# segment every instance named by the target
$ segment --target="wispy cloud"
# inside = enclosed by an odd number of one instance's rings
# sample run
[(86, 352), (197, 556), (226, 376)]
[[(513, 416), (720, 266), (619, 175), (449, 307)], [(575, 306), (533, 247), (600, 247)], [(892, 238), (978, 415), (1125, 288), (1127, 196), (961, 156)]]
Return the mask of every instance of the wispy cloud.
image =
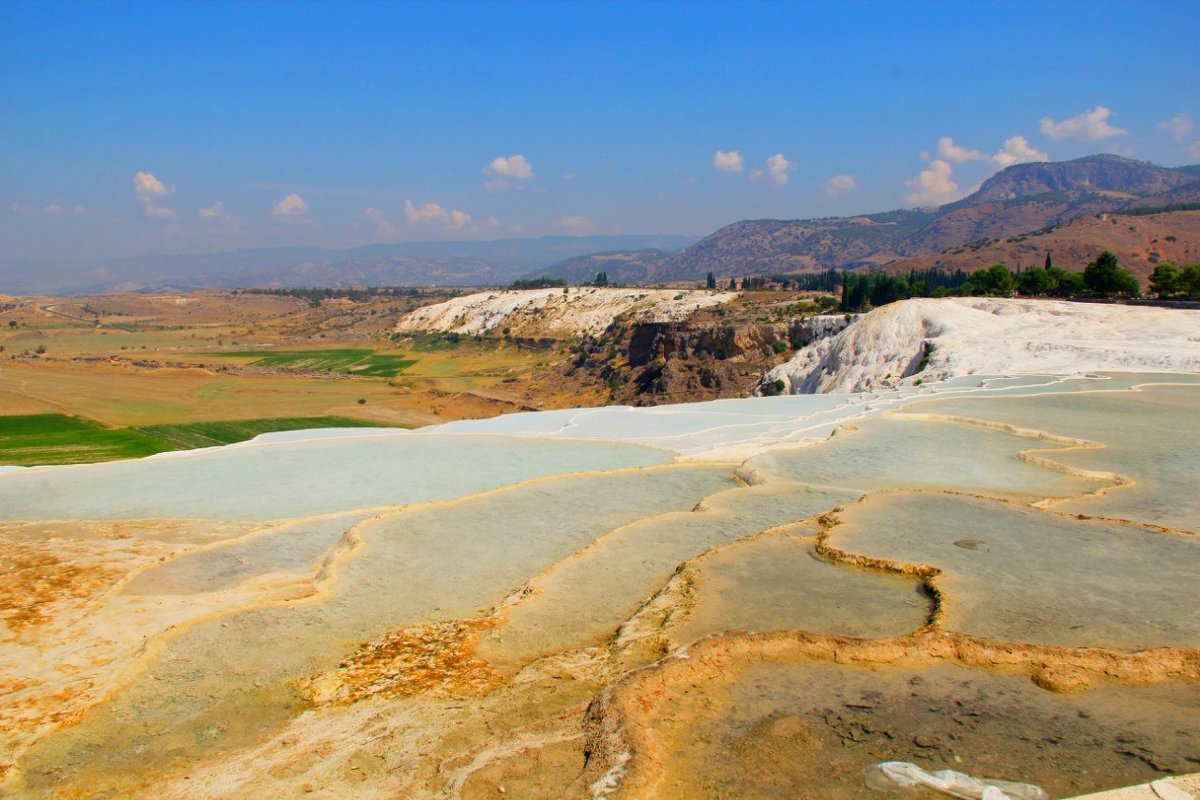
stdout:
[(957, 200), (962, 196), (958, 184), (952, 179), (953, 169), (950, 163), (944, 160), (935, 159), (915, 178), (906, 182), (906, 186), (912, 190), (907, 199), (909, 204), (918, 206), (939, 205)]
[(299, 194), (295, 193), (289, 193), (278, 202), (274, 207), (272, 211), (273, 216), (283, 219), (296, 219), (303, 218), (309, 210), (309, 206)]
[(56, 203), (50, 203), (43, 208), (44, 213), (51, 215), (60, 215), (64, 212), (64, 208), (60, 205)]
[(223, 202), (218, 200), (208, 207), (199, 209), (197, 213), (201, 218), (208, 219), (216, 219), (223, 216), (225, 207)]
[(825, 185), (825, 191), (828, 196), (836, 196), (848, 193), (856, 189), (858, 185), (856, 179), (853, 175), (845, 174), (834, 175)]
[(1106, 139), (1128, 134), (1127, 130), (1112, 125), (1107, 121), (1112, 112), (1108, 107), (1099, 106), (1062, 121), (1057, 121), (1047, 116), (1040, 119), (1040, 131), (1051, 139), (1075, 139), (1087, 141)]
[(794, 168), (794, 164), (787, 159), (783, 154), (778, 153), (766, 159), (766, 170), (755, 170), (750, 175), (751, 180), (768, 183), (777, 186), (782, 186), (787, 184), (789, 180), (788, 172)]
[(373, 222), (375, 227), (375, 234), (380, 237), (387, 239), (394, 237), (398, 232), (396, 226), (389, 220), (384, 212), (373, 207), (369, 207), (364, 210), (364, 217)]
[(956, 144), (951, 137), (945, 136), (939, 139), (936, 151), (937, 155), (940, 159), (957, 163), (963, 163), (974, 160), (988, 160), (988, 156), (976, 149), (967, 149)]
[(133, 178), (135, 194), (144, 211), (145, 215), (153, 218), (164, 219), (175, 217), (175, 212), (169, 208), (160, 205), (159, 201), (172, 190), (165, 185), (154, 175), (148, 172), (138, 171)]
[(594, 226), (590, 219), (582, 215), (567, 215), (558, 219), (554, 224), (555, 229), (567, 232), (578, 233), (588, 232), (594, 228)]
[(1178, 142), (1182, 143), (1195, 129), (1195, 124), (1187, 113), (1179, 113), (1170, 119), (1157, 124), (1158, 130), (1168, 133)]
[(715, 151), (712, 164), (716, 170), (726, 172), (742, 172), (744, 168), (744, 161), (740, 152), (736, 150), (726, 152), (719, 149)]
[(17, 202), (10, 202), (8, 207), (10, 211), (17, 214), (26, 215), (32, 214), (34, 210), (30, 207)]

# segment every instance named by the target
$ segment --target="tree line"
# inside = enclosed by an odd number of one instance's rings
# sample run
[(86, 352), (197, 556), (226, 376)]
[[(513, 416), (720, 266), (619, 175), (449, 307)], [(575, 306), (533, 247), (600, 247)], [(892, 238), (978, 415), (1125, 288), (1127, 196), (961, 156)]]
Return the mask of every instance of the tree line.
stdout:
[(304, 300), (314, 307), (318, 307), (323, 300), (333, 298), (362, 302), (376, 298), (418, 297), (423, 294), (422, 289), (406, 287), (360, 287), (342, 288), (320, 287), (290, 287), (286, 288), (250, 288), (234, 289), (232, 294), (253, 294), (296, 297)]
[(1150, 290), (1155, 296), (1165, 299), (1200, 299), (1200, 263), (1194, 263), (1181, 267), (1169, 262), (1157, 264), (1149, 279)]
[[(1122, 267), (1114, 253), (1106, 251), (1079, 273), (1055, 267), (1048, 253), (1044, 266), (1014, 272), (1001, 262), (969, 274), (960, 270), (950, 273), (937, 269), (910, 272), (908, 276), (879, 271), (842, 273), (840, 311), (860, 311), (911, 297), (981, 296), (1082, 297), (1141, 297), (1141, 287), (1137, 277)], [(1172, 285), (1169, 270), (1164, 272), (1164, 281), (1172, 286), (1189, 285), (1181, 277)], [(1151, 289), (1157, 291), (1152, 277)]]

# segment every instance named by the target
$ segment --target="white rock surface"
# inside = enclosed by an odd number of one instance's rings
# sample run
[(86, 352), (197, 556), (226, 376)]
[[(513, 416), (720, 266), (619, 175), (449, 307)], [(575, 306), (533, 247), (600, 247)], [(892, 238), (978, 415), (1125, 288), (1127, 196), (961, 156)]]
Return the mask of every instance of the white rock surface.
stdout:
[[(861, 317), (836, 337), (819, 340), (767, 374), (765, 381), (782, 379), (791, 393), (861, 392), (969, 375), (1005, 375), (1028, 374), (1076, 375), (1094, 371), (1163, 372), (1200, 372), (1200, 311), (1058, 301), (987, 298), (916, 298), (883, 306)], [(932, 347), (922, 370), (927, 344)]]
[(670, 321), (684, 319), (695, 310), (731, 301), (738, 296), (736, 292), (572, 287), (567, 295), (559, 288), (529, 290), (484, 292), (451, 299), (446, 302), (417, 309), (399, 321), (396, 330), (403, 332), (433, 331), (477, 334), (507, 327), (516, 335), (599, 335), (621, 314), (634, 311), (638, 321)]

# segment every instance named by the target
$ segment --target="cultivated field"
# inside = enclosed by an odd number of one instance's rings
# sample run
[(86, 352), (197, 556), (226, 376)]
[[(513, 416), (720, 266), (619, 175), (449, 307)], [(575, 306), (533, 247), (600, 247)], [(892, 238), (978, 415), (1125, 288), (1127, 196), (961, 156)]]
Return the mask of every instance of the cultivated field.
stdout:
[(412, 427), (450, 419), (490, 416), (522, 407), (521, 399), (506, 387), (535, 375), (556, 354), (522, 349), (500, 338), (413, 337), (393, 342), (393, 329), (400, 314), (446, 296), (322, 300), (318, 304), (299, 297), (231, 292), (206, 292), (184, 295), (123, 295), (73, 299), (0, 297), (0, 464), (70, 463), (136, 457), (159, 451), (238, 441), (269, 430), (362, 424)]

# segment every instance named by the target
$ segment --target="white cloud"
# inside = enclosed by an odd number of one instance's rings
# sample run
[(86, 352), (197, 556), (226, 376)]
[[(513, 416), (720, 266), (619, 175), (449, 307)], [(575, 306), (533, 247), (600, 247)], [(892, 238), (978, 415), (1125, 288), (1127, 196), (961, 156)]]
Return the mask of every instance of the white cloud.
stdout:
[(418, 208), (411, 201), (405, 199), (405, 215), (409, 223), (443, 222), (448, 219), (448, 214), (440, 205), (430, 202)]
[(303, 217), (309, 210), (309, 206), (298, 193), (290, 193), (281, 199), (274, 207), (272, 213), (274, 216), (286, 219), (299, 218)]
[(989, 156), (978, 150), (964, 148), (954, 143), (952, 137), (944, 136), (939, 139), (937, 147), (937, 156), (944, 160), (962, 163), (973, 160), (989, 160)]
[(554, 224), (555, 229), (571, 232), (585, 232), (593, 229), (593, 224), (586, 216), (580, 215), (567, 215), (557, 220)]
[(218, 200), (209, 207), (199, 209), (197, 213), (201, 217), (205, 219), (215, 219), (224, 215), (224, 203)]
[(1159, 130), (1170, 134), (1177, 142), (1182, 143), (1195, 129), (1195, 124), (1187, 113), (1180, 113), (1166, 121), (1157, 124)]
[(1050, 160), (1049, 155), (1032, 147), (1024, 137), (1017, 135), (1006, 140), (1003, 146), (991, 159), (996, 166), (1001, 169), (1020, 163), (1044, 162)]
[(826, 184), (825, 191), (827, 195), (832, 196), (840, 195), (857, 189), (857, 181), (854, 176), (846, 174), (840, 174), (832, 177)]
[(1200, 141), (1194, 142), (1186, 148), (1186, 151), (1190, 157), (1200, 159)]
[(418, 207), (413, 204), (411, 200), (405, 199), (405, 217), (411, 225), (422, 224), (440, 224), (448, 226), (452, 230), (458, 230), (464, 227), (472, 219), (471, 215), (459, 210), (447, 210), (438, 204), (430, 202)]
[(788, 183), (789, 179), (788, 172), (794, 168), (794, 164), (787, 159), (783, 154), (778, 153), (766, 159), (766, 170), (756, 170), (751, 173), (750, 178), (755, 181), (766, 182), (776, 186), (782, 186)]
[(573, 172), (569, 172), (563, 175), (563, 180), (568, 182), (573, 181), (577, 179), (577, 175)]
[(46, 214), (55, 215), (61, 215), (64, 210), (62, 206), (56, 203), (50, 203), (43, 208), (43, 210)]
[(33, 209), (17, 202), (9, 202), (9, 210), (16, 214), (27, 215), (33, 213)]
[(531, 164), (520, 154), (507, 157), (500, 156), (494, 159), (483, 171), (485, 175), (501, 178), (509, 178), (521, 180), (530, 180), (536, 178)]
[(1105, 139), (1128, 134), (1127, 130), (1116, 127), (1107, 122), (1112, 110), (1102, 106), (1097, 107), (1060, 122), (1044, 116), (1040, 121), (1040, 129), (1043, 134), (1053, 139), (1073, 138), (1087, 141)]
[(135, 173), (134, 180), (135, 191), (140, 198), (147, 198), (151, 199), (164, 196), (170, 191), (160, 180), (151, 173), (139, 171)]
[(144, 210), (146, 216), (163, 219), (175, 217), (175, 212), (168, 208), (158, 205), (158, 200), (166, 195), (172, 190), (163, 184), (157, 177), (150, 173), (142, 171), (137, 171), (133, 178), (135, 193)]
[(715, 153), (713, 159), (713, 165), (717, 170), (725, 172), (742, 172), (744, 168), (744, 163), (743, 158), (739, 151), (730, 151), (726, 152), (718, 149)]
[(915, 178), (905, 183), (913, 191), (907, 196), (908, 204), (916, 206), (939, 205), (957, 200), (962, 196), (956, 183), (952, 178), (953, 167), (945, 160), (934, 160)]
[[(940, 137), (936, 151), (937, 157), (944, 161), (962, 164), (971, 161), (991, 162), (999, 170), (1015, 164), (1050, 160), (1048, 154), (1037, 150), (1022, 136), (1016, 135), (1006, 140), (1000, 150), (991, 155), (976, 149), (969, 149), (956, 144), (951, 137)], [(927, 160), (931, 158), (928, 153), (922, 153), (922, 158)]]
[(500, 219), (494, 216), (490, 216), (484, 221), (484, 225), (489, 228), (497, 228), (501, 227), (502, 223)]
[(144, 211), (147, 216), (160, 219), (166, 219), (175, 217), (175, 212), (169, 208), (156, 206), (151, 204), (144, 205)]
[(77, 204), (72, 209), (73, 213), (77, 215), (85, 215), (88, 210), (85, 206)]

